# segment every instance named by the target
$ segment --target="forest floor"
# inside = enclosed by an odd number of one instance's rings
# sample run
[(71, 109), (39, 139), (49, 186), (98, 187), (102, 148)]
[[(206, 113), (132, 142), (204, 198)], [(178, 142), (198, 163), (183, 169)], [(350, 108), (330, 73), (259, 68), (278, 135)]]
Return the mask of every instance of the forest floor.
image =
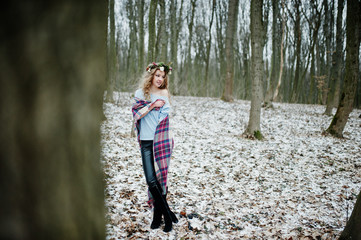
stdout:
[(344, 131), (344, 139), (321, 135), (330, 123), (332, 118), (323, 114), (325, 106), (277, 103), (273, 109), (261, 109), (261, 131), (265, 138), (261, 141), (253, 140), (242, 137), (248, 121), (250, 105), (250, 101), (236, 100), (232, 103), (227, 103), (215, 98), (182, 97), (178, 96), (172, 97), (172, 106), (171, 123), (175, 139), (175, 146), (169, 171), (169, 186), (168, 203), (180, 220), (170, 233), (164, 233), (161, 229), (151, 230), (152, 211), (147, 205), (146, 183), (143, 173), (139, 148), (136, 138), (130, 135), (132, 121), (131, 106), (133, 96), (129, 93), (114, 93), (115, 104), (105, 103), (104, 110), (107, 120), (101, 125), (102, 137), (102, 151), (104, 170), (106, 181), (107, 239), (315, 239), (336, 239), (344, 228), (346, 220), (350, 215), (361, 186), (361, 110), (353, 110)]

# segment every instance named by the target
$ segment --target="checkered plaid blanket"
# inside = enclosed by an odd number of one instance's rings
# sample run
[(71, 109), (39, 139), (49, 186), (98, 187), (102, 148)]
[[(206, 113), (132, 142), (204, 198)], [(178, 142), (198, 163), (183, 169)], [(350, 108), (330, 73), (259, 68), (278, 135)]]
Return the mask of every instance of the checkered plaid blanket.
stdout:
[[(155, 169), (158, 181), (162, 185), (163, 194), (167, 194), (167, 179), (168, 169), (174, 144), (169, 125), (169, 116), (167, 116), (157, 126), (153, 142), (153, 150), (155, 163)], [(140, 135), (140, 119), (143, 114), (148, 110), (152, 103), (136, 97), (135, 96), (134, 101), (132, 108), (132, 110), (134, 121), (134, 129), (137, 134), (137, 138), (140, 146), (141, 146)], [(148, 203), (151, 208), (153, 204), (153, 198), (148, 190), (148, 195), (149, 199)]]

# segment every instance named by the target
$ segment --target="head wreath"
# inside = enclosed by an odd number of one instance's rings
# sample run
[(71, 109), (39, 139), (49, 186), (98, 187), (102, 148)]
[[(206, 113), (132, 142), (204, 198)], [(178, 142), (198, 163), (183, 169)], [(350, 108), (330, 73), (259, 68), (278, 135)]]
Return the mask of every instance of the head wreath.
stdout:
[(161, 71), (165, 71), (167, 74), (171, 74), (171, 73), (173, 69), (169, 66), (173, 63), (168, 63), (168, 65), (166, 65), (166, 64), (162, 62), (158, 62), (158, 63), (153, 62), (151, 63), (147, 66), (146, 71), (151, 72), (152, 69), (157, 69)]

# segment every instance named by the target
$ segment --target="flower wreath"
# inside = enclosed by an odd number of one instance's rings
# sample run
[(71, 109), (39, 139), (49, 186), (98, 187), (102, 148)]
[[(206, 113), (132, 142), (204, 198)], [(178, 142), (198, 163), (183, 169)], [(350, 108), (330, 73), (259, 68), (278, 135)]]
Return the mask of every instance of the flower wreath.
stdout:
[(170, 68), (171, 63), (167, 63), (169, 64), (167, 66), (166, 64), (162, 62), (158, 62), (158, 63), (153, 62), (147, 66), (146, 71), (148, 71), (150, 73), (152, 69), (159, 69), (160, 71), (164, 71), (168, 74), (171, 74), (172, 70), (173, 70), (171, 66)]

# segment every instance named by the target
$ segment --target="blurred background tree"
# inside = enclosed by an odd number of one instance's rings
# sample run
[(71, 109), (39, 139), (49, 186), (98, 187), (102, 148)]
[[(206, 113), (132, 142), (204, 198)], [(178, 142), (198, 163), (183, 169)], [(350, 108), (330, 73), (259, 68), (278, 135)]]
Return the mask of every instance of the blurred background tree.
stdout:
[(104, 187), (100, 151), (100, 126), (102, 115), (102, 107), (106, 76), (106, 49), (107, 1), (72, 1), (68, 0), (52, 1), (21, 1), (3, 3), (1, 10), (0, 77), (1, 81), (0, 96), (0, 124), (1, 128), (0, 153), (1, 164), (0, 169), (0, 239), (105, 239)]

